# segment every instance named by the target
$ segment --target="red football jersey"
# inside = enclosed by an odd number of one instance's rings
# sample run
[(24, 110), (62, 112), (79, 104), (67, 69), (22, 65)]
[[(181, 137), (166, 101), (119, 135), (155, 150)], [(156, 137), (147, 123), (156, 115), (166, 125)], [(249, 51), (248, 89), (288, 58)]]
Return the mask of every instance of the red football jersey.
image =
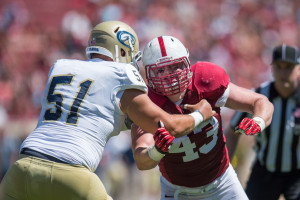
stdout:
[[(225, 172), (229, 164), (229, 159), (225, 142), (226, 140), (222, 128), (222, 124), (220, 112), (220, 108), (216, 107), (215, 106), (216, 101), (221, 97), (228, 86), (230, 81), (229, 77), (223, 69), (215, 64), (207, 62), (198, 62), (190, 67), (193, 74), (192, 82), (188, 89), (182, 102), (182, 104), (195, 104), (204, 98), (211, 104), (216, 113), (211, 119), (197, 127), (194, 131), (183, 137), (175, 139), (169, 152), (160, 162), (159, 165), (160, 170), (163, 176), (170, 182), (177, 185), (189, 187), (197, 187), (205, 185), (211, 182)], [(189, 113), (189, 111), (181, 109), (166, 97), (153, 93), (149, 88), (149, 96), (152, 101), (169, 113), (175, 114), (184, 113)]]

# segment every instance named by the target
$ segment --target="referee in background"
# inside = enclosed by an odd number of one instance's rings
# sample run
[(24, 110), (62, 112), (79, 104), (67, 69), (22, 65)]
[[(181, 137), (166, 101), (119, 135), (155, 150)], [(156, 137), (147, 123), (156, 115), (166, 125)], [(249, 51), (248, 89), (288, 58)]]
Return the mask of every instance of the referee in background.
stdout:
[[(271, 125), (267, 128), (259, 135), (254, 137), (256, 141), (255, 145), (256, 157), (246, 188), (246, 192), (250, 200), (278, 200), (281, 194), (288, 200), (300, 200), (300, 82), (298, 78), (300, 75), (300, 70), (298, 58), (298, 50), (296, 47), (284, 45), (274, 47), (271, 66), (272, 65), (274, 80), (263, 84), (258, 88), (255, 91), (268, 97), (274, 106), (273, 119)], [(227, 145), (230, 159), (232, 159), (239, 137), (238, 133), (234, 133), (234, 129), (245, 116), (246, 118), (247, 113), (236, 112), (231, 121), (231, 129), (227, 134)]]

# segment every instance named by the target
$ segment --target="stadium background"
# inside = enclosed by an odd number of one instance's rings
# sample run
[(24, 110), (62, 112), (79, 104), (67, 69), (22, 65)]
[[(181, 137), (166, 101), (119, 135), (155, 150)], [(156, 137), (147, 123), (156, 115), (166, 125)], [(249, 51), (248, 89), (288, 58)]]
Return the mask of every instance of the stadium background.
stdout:
[[(300, 1), (288, 0), (216, 0), (212, 1), (200, 0), (54, 0), (0, 0), (0, 179), (9, 165), (17, 159), (19, 146), (22, 141), (35, 127), (40, 110), (40, 104), (49, 69), (56, 59), (63, 58), (86, 59), (84, 52), (91, 28), (102, 21), (109, 20), (121, 20), (133, 27), (139, 37), (141, 51), (152, 38), (161, 35), (171, 35), (180, 39), (190, 51), (190, 59), (193, 64), (198, 60), (214, 62), (224, 68), (229, 75), (232, 82), (247, 88), (256, 87), (263, 82), (270, 80), (272, 76), (270, 66), (272, 48), (283, 42), (287, 44), (299, 46)], [(109, 142), (104, 156), (97, 171), (109, 192), (115, 199), (150, 200), (159, 198), (159, 173), (157, 169), (142, 172), (137, 170), (132, 159), (130, 144), (130, 134), (125, 131), (119, 136), (114, 138)], [(254, 155), (251, 150), (252, 140), (246, 137), (242, 137), (238, 149), (237, 157), (232, 161), (244, 186), (249, 172), (249, 166)], [(233, 112), (224, 108), (223, 113), (225, 129)], [(247, 159), (238, 156), (243, 154)]]

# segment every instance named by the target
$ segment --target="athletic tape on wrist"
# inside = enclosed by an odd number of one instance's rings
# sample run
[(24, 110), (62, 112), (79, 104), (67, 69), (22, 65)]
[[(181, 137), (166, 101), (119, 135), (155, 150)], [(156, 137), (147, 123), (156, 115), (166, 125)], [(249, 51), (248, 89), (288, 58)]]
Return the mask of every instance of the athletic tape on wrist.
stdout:
[(201, 114), (199, 110), (197, 110), (189, 114), (190, 115), (194, 118), (195, 123), (195, 127), (197, 127), (200, 123), (204, 121), (203, 115)]
[(164, 154), (163, 154), (157, 151), (157, 148), (156, 150), (155, 145), (154, 145), (148, 148), (148, 154), (151, 159), (158, 162), (159, 161), (166, 155)]
[(265, 129), (266, 125), (265, 126), (265, 121), (260, 117), (254, 117), (253, 120), (260, 126), (261, 130), (261, 132)]

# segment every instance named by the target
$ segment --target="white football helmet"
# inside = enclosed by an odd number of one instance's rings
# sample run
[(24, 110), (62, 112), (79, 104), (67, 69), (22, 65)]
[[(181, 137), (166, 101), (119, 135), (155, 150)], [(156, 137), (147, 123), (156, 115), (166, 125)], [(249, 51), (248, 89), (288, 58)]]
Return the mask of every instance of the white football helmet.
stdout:
[[(177, 94), (185, 90), (191, 83), (192, 73), (190, 69), (189, 53), (187, 49), (179, 40), (171, 36), (160, 36), (150, 41), (144, 49), (142, 59), (144, 68), (145, 66), (146, 77), (148, 84), (153, 90), (156, 93), (167, 96)], [(178, 70), (162, 75), (161, 72), (173, 66), (180, 70)]]
[(139, 50), (139, 41), (137, 36), (134, 30), (129, 26), (125, 23), (120, 21), (107, 21), (99, 24), (95, 26), (91, 32), (90, 37), (88, 42), (88, 46), (86, 49), (86, 54), (88, 58), (91, 58), (91, 54), (101, 54), (107, 56), (111, 58), (116, 62), (126, 63), (130, 63), (139, 69), (137, 65), (137, 61), (141, 59), (141, 53)]

